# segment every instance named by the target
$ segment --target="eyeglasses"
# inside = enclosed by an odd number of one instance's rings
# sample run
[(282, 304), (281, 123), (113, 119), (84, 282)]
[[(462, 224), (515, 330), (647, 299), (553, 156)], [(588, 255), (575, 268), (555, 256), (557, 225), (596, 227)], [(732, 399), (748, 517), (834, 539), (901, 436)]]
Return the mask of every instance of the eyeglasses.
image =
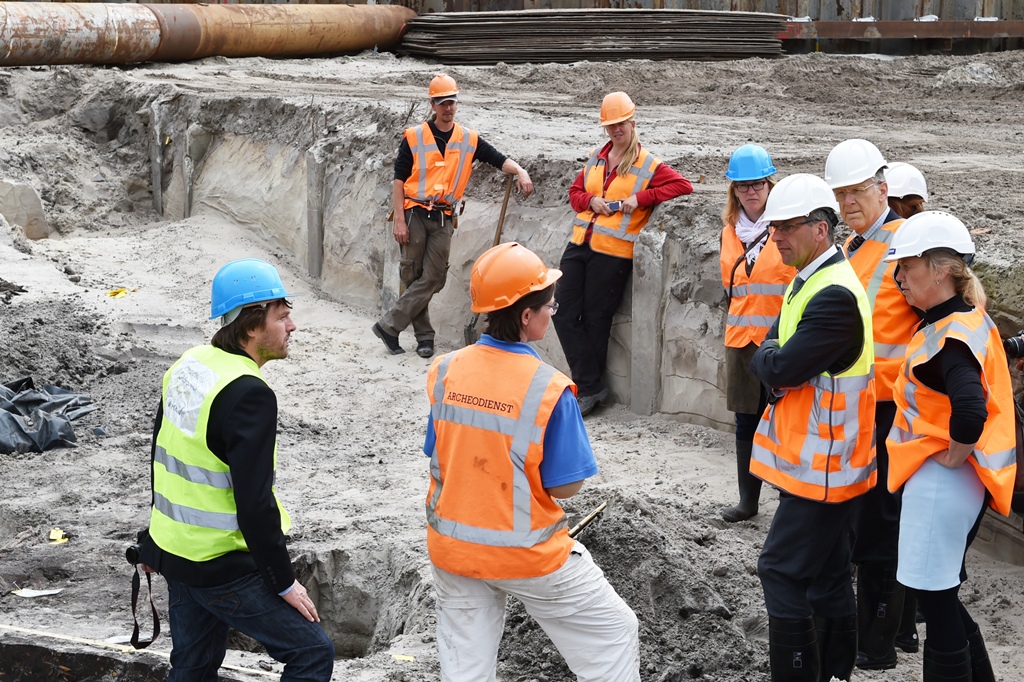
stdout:
[(559, 308), (559, 304), (556, 300), (555, 302), (547, 304), (543, 304), (551, 310), (551, 315), (554, 316), (557, 312)]
[(733, 185), (736, 190), (741, 193), (745, 193), (751, 190), (755, 191), (755, 192), (763, 190), (767, 184), (767, 180), (756, 180), (758, 181), (746, 182), (734, 182)]
[(820, 221), (810, 220), (805, 220), (797, 222), (779, 225), (772, 222), (769, 226), (773, 232), (780, 232), (784, 234), (789, 234), (796, 230), (799, 227), (806, 225), (813, 224)]
[(870, 189), (880, 183), (873, 181), (865, 185), (855, 187), (848, 189), (834, 190), (834, 195), (837, 201), (841, 203), (849, 196), (857, 200)]

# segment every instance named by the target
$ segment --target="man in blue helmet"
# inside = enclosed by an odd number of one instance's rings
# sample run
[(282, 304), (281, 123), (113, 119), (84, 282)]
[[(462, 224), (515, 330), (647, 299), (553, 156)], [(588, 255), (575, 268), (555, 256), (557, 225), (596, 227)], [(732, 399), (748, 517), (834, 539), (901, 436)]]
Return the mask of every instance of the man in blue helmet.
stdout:
[(188, 349), (164, 376), (161, 404), (156, 417), (152, 450), (152, 506), (148, 540), (142, 545), (140, 557), (146, 570), (162, 574), (168, 581), (170, 626), (172, 639), (170, 682), (214, 680), (225, 655), (229, 628), (237, 629), (262, 643), (272, 657), (286, 665), (281, 680), (331, 680), (335, 647), (320, 626), (316, 606), (294, 574), (284, 537), (291, 523), (275, 492), (277, 408), (276, 395), (260, 375), (260, 368), (270, 360), (287, 358), (290, 334), (296, 330), (285, 288), (275, 267), (254, 258), (225, 264), (213, 280), (211, 319), (220, 318), (222, 325), (209, 344)]

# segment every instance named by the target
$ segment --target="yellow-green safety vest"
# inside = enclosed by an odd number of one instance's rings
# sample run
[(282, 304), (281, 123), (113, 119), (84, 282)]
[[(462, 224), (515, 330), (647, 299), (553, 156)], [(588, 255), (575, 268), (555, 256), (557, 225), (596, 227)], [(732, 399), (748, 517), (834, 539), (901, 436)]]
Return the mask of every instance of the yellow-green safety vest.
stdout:
[[(238, 525), (232, 476), (228, 465), (214, 454), (207, 445), (207, 430), (211, 407), (216, 397), (229, 383), (242, 376), (253, 376), (263, 380), (257, 364), (250, 358), (205, 345), (189, 349), (164, 375), (162, 396), (163, 416), (156, 442), (153, 469), (154, 500), (150, 522), (150, 534), (158, 546), (165, 551), (195, 562), (207, 561), (234, 551), (249, 551)], [(290, 519), (274, 490), (274, 494), (281, 516), (282, 532), (287, 533), (290, 528)], [(274, 467), (276, 475), (277, 452), (275, 442)]]

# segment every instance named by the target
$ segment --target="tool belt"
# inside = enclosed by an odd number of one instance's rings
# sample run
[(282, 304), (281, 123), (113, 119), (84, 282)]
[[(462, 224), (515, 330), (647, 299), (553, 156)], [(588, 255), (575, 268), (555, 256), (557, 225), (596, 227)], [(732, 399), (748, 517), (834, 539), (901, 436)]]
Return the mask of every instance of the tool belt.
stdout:
[(418, 202), (408, 210), (415, 212), (422, 217), (428, 220), (437, 221), (443, 226), (446, 218), (450, 219), (454, 230), (458, 228), (459, 217), (465, 209), (465, 201), (457, 202), (455, 206), (451, 206), (444, 204), (422, 204)]

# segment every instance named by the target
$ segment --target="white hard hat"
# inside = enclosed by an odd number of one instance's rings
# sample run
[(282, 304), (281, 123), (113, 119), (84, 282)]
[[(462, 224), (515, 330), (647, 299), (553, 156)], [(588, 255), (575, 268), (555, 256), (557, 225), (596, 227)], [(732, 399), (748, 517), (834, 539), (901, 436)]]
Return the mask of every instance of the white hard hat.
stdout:
[(766, 222), (787, 220), (792, 218), (806, 216), (820, 208), (829, 208), (838, 214), (839, 208), (833, 192), (821, 178), (814, 175), (801, 173), (788, 176), (779, 181), (769, 194), (761, 220)]
[(833, 148), (828, 156), (825, 167), (824, 178), (830, 188), (835, 189), (859, 184), (871, 178), (881, 169), (888, 164), (876, 146), (867, 140), (859, 139), (850, 139), (840, 143)]
[(885, 173), (888, 186), (888, 196), (900, 198), (910, 195), (920, 196), (923, 200), (928, 201), (928, 196), (926, 180), (920, 170), (910, 164), (901, 162), (891, 163)]
[(940, 211), (925, 211), (915, 215), (903, 222), (892, 238), (888, 252), (882, 261), (889, 262), (904, 258), (920, 256), (930, 250), (942, 248), (951, 250), (963, 256), (967, 262), (971, 261), (975, 252), (975, 246), (967, 228), (959, 219), (948, 213)]

